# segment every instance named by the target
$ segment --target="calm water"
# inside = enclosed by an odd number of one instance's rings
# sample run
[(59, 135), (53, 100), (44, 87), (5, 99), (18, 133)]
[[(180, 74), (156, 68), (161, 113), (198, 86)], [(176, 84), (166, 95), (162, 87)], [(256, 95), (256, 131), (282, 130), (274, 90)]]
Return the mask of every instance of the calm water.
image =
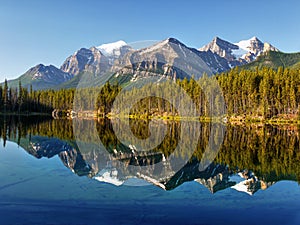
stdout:
[(0, 122), (0, 224), (300, 224), (300, 186), (300, 154), (299, 129), (294, 126), (228, 126), (221, 124), (132, 120), (128, 121), (116, 120), (101, 120), (97, 121), (87, 120), (53, 120), (45, 118), (23, 118), (1, 117)]

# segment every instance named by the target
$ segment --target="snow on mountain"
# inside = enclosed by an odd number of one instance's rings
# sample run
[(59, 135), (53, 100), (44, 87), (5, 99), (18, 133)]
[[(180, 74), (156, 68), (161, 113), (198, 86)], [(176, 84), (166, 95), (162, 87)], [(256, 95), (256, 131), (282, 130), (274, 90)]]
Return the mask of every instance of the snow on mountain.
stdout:
[(234, 44), (240, 48), (232, 51), (232, 54), (236, 56), (236, 58), (239, 58), (246, 59), (247, 55), (252, 54), (254, 55), (254, 60), (263, 50), (263, 48), (264, 44), (255, 36), (247, 40), (242, 40), (237, 43)]
[(210, 51), (214, 53), (227, 60), (229, 67), (238, 66), (254, 61), (258, 56), (265, 52), (270, 51), (278, 51), (278, 49), (268, 43), (264, 43), (255, 36), (247, 40), (243, 40), (236, 43), (231, 43), (227, 41), (223, 40), (216, 36), (211, 42), (199, 49), (200, 51), (204, 51), (206, 52)]
[(240, 47), (237, 49), (232, 49), (232, 55), (237, 59), (242, 58), (240, 59), (245, 59), (246, 55), (247, 55), (248, 51)]
[(252, 42), (260, 41), (259, 40), (258, 38), (254, 36), (255, 37), (253, 37), (248, 40), (241, 40), (240, 42), (236, 43), (235, 43), (238, 47), (239, 45), (239, 48), (244, 50), (247, 51), (253, 52), (253, 49), (252, 51), (251, 46)]
[(242, 40), (237, 43), (234, 44), (240, 48), (232, 51), (232, 54), (236, 56), (237, 58), (241, 58), (244, 59), (249, 62), (255, 60), (257, 57), (258, 56), (265, 52), (270, 51), (278, 51), (278, 49), (268, 43), (264, 43), (256, 37), (255, 36), (247, 40)]
[[(198, 50), (189, 47), (174, 38), (169, 38), (159, 42), (155, 42), (153, 45), (135, 50), (124, 41), (122, 40), (111, 43), (103, 44), (97, 47), (85, 48), (80, 49), (66, 59), (63, 63), (60, 68), (38, 66), (27, 72), (25, 77), (30, 77), (30, 80), (24, 78), (21, 82), (25, 85), (30, 85), (30, 81), (36, 82), (35, 88), (47, 88), (67, 81), (81, 73), (86, 72), (99, 75), (104, 73), (112, 69), (120, 70), (129, 65), (136, 70), (136, 67), (141, 73), (150, 72), (153, 70), (164, 71), (164, 75), (167, 74), (176, 79), (185, 77), (187, 71), (192, 74), (201, 75), (204, 71), (208, 74), (217, 73), (227, 71), (236, 66), (244, 65), (253, 61), (260, 55), (267, 51), (278, 51), (278, 49), (268, 43), (264, 43), (254, 36), (248, 40), (243, 40), (233, 44), (216, 36), (212, 41)], [(11, 82), (12, 86), (18, 86), (18, 78)], [(123, 71), (125, 75), (133, 71)], [(47, 86), (41, 83), (47, 81)], [(175, 71), (174, 67), (181, 68)]]
[(103, 44), (97, 47), (105, 56), (110, 56), (115, 55), (120, 56), (121, 54), (121, 50), (120, 50), (123, 46), (127, 46), (127, 43), (122, 40), (119, 41), (111, 43)]

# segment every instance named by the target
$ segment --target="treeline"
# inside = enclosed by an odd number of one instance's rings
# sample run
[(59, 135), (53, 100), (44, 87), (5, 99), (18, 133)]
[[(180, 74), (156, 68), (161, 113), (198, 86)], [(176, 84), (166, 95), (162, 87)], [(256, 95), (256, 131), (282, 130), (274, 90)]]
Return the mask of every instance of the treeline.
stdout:
[[(209, 77), (205, 74), (198, 80), (185, 78), (182, 80), (175, 81), (166, 79), (164, 82), (152, 82), (142, 85), (142, 87), (135, 87), (125, 90), (121, 89), (118, 95), (115, 94), (111, 97), (116, 97), (116, 98), (110, 111), (113, 115), (125, 113), (134, 117), (163, 116), (163, 117), (176, 116), (186, 117), (205, 116), (220, 116), (225, 114), (225, 101), (222, 105), (222, 91), (219, 86), (215, 77)], [(133, 86), (140, 86), (139, 83)]]
[[(295, 69), (289, 69), (280, 67), (276, 70), (265, 67), (254, 71), (250, 70), (240, 69), (237, 67), (227, 72), (219, 74), (211, 78), (204, 75), (198, 80), (190, 79), (176, 80), (177, 84), (185, 91), (193, 101), (197, 110), (197, 114), (201, 116), (211, 116), (211, 110), (212, 108), (221, 115), (226, 113), (230, 117), (238, 117), (246, 119), (269, 119), (273, 118), (275, 119), (279, 117), (285, 119), (299, 119), (300, 115), (300, 71)], [(134, 89), (124, 94), (125, 98), (123, 104), (125, 104), (125, 99), (134, 102), (134, 98), (138, 97), (138, 93), (147, 93), (151, 97), (147, 97), (141, 100), (132, 107), (130, 114), (137, 115), (178, 115), (173, 103), (155, 96), (155, 91), (153, 97), (153, 89), (156, 89), (157, 84), (147, 84), (141, 88), (138, 92)], [(180, 96), (177, 91), (172, 91), (167, 81), (162, 87), (163, 91), (172, 93), (174, 102), (179, 101)], [(122, 99), (118, 104), (122, 107)], [(221, 104), (224, 97), (225, 104)], [(219, 89), (223, 94), (217, 93)], [(219, 85), (219, 88), (214, 86)]]
[(290, 118), (298, 118), (300, 113), (299, 109), (300, 97), (300, 71), (298, 70), (279, 67), (277, 70), (266, 68), (258, 69), (254, 71), (241, 69), (236, 68), (226, 73), (219, 74), (216, 77), (223, 91), (225, 100), (227, 107), (227, 114), (231, 115), (255, 116), (254, 117), (260, 116), (264, 118), (270, 118), (284, 115)]
[[(298, 119), (300, 114), (300, 74), (299, 70), (279, 67), (277, 70), (266, 68), (251, 70), (240, 69), (236, 67), (228, 72), (219, 74), (211, 78), (204, 75), (199, 80), (189, 79), (177, 80), (176, 84), (182, 88), (193, 102), (199, 116), (211, 116), (214, 108), (220, 115), (237, 116), (267, 119), (279, 117), (290, 119)], [(162, 116), (178, 116), (179, 112), (176, 106), (183, 98), (180, 92), (175, 88), (173, 81), (163, 82), (159, 84), (155, 83), (146, 84), (141, 87), (122, 90), (122, 86), (114, 83), (110, 84), (108, 81), (103, 87), (76, 89), (46, 90), (34, 91), (22, 87), (21, 82), (18, 88), (13, 89), (7, 87), (7, 81), (5, 81), (4, 87), (0, 87), (0, 112), (44, 112), (49, 113), (54, 109), (65, 110), (88, 111), (97, 112), (98, 115), (106, 115), (110, 113), (117, 115), (124, 111), (131, 115)], [(187, 116), (192, 109), (189, 105), (181, 111)], [(142, 92), (147, 97), (139, 99)], [(168, 100), (164, 96), (172, 96)], [(224, 97), (225, 104), (221, 104)], [(221, 92), (218, 94), (218, 87)], [(112, 107), (115, 105), (119, 107)]]
[(17, 112), (22, 113), (26, 112), (28, 113), (32, 112), (47, 113), (51, 113), (55, 108), (64, 110), (72, 109), (72, 107), (74, 96), (74, 89), (50, 90), (33, 90), (31, 86), (30, 89), (24, 88), (20, 81), (17, 88), (9, 88), (6, 80), (5, 79), (4, 86), (0, 86), (0, 112), (8, 113), (11, 112)]

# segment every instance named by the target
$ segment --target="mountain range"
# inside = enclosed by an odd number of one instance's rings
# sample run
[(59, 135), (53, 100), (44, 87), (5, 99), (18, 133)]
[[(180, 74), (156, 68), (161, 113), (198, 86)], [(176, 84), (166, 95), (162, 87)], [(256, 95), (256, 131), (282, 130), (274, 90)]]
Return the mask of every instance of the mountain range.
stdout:
[(151, 76), (156, 75), (167, 76), (171, 78), (182, 78), (196, 74), (202, 76), (203, 73), (210, 75), (227, 71), (236, 66), (245, 66), (250, 69), (262, 65), (274, 68), (281, 66), (295, 67), (300, 65), (300, 53), (295, 53), (289, 54), (280, 52), (277, 48), (268, 43), (264, 43), (256, 37), (236, 43), (231, 43), (216, 36), (211, 42), (198, 49), (191, 48), (174, 38), (169, 38), (142, 49), (135, 49), (123, 41), (118, 41), (113, 43), (105, 44), (96, 47), (84, 48), (79, 49), (66, 59), (58, 69), (52, 65), (47, 66), (40, 64), (32, 68), (16, 79), (7, 81), (10, 87), (17, 87), (20, 80), (23, 86), (28, 87), (32, 85), (33, 89), (54, 89), (76, 87), (81, 78), (85, 74), (92, 74), (99, 77), (108, 72), (117, 74), (116, 76), (122, 75), (124, 80), (133, 82), (140, 77)]

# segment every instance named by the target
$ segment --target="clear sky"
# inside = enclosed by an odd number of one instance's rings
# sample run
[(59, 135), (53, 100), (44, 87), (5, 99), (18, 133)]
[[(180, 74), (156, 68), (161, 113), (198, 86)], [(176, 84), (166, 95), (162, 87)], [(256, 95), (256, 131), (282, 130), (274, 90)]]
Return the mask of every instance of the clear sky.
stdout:
[(300, 0), (254, 0), (250, 1), (238, 0), (175, 0), (169, 1), (165, 0), (93, 0), (15, 0), (0, 0), (0, 82), (6, 78), (10, 79), (18, 77), (31, 67), (39, 63), (52, 64), (59, 67), (67, 57), (82, 47), (89, 47), (119, 40), (130, 42), (146, 40), (159, 40), (171, 37), (175, 37), (189, 46), (198, 48), (209, 42), (216, 36), (232, 42), (250, 38), (256, 36), (263, 41), (268, 42), (285, 52), (300, 52)]

